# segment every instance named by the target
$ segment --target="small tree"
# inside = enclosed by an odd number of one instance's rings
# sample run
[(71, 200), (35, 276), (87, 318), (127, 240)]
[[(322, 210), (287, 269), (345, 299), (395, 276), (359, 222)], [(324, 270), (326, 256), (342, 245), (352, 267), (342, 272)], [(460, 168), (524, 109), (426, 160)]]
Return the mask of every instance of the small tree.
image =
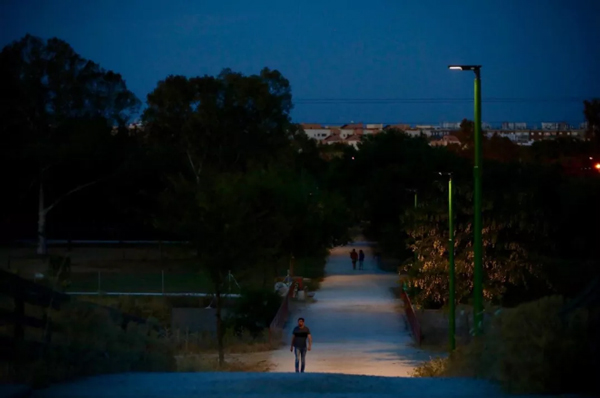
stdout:
[(264, 223), (269, 215), (269, 209), (260, 207), (258, 199), (261, 186), (258, 173), (224, 173), (201, 179), (201, 185), (182, 179), (173, 180), (171, 188), (160, 196), (163, 210), (157, 224), (164, 230), (179, 236), (189, 242), (190, 247), (195, 250), (199, 269), (206, 270), (211, 280), (216, 300), (216, 315), (219, 363), (223, 365), (224, 357), (223, 337), (225, 332), (222, 318), (223, 294), (226, 293), (225, 284), (228, 272), (247, 268), (253, 266), (264, 243), (264, 238), (257, 227)]
[[(532, 210), (536, 205), (535, 195), (527, 192), (497, 192), (488, 195), (484, 204), (483, 220), (484, 278), (484, 298), (495, 303), (505, 303), (505, 295), (508, 290), (518, 290), (522, 300), (524, 294), (536, 294), (528, 291), (534, 281), (546, 285), (538, 255), (543, 249), (549, 226), (543, 214)], [(417, 265), (406, 266), (410, 277), (410, 284), (415, 290), (418, 300), (429, 305), (447, 305), (448, 295), (448, 224), (447, 201), (442, 184), (439, 184), (438, 194), (425, 200), (416, 212), (412, 210), (406, 212), (405, 220), (409, 227), (407, 231), (412, 242), (409, 247), (418, 253)], [(456, 296), (458, 302), (468, 302), (472, 294), (473, 284), (473, 235), (472, 190), (463, 185), (458, 185), (455, 189), (454, 198), (456, 219), (454, 236), (455, 250)]]

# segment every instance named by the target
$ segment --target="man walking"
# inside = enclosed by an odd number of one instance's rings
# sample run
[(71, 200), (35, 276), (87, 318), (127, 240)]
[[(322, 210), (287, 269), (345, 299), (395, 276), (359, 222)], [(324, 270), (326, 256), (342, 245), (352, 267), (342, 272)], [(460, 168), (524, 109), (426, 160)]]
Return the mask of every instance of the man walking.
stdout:
[(352, 249), (351, 254), (350, 252), (350, 257), (352, 261), (353, 270), (357, 269), (356, 268), (356, 264), (358, 257), (358, 255), (355, 249)]
[[(295, 355), (295, 369), (296, 373), (301, 372), (303, 373), (305, 369), (305, 364), (306, 352), (311, 350), (312, 341), (312, 337), (310, 333), (310, 329), (304, 325), (304, 318), (298, 318), (298, 326), (294, 328), (293, 333), (290, 351), (293, 351)], [(299, 365), (301, 360), (301, 366), (299, 371)]]
[(358, 260), (359, 266), (359, 270), (362, 270), (363, 268), (364, 261), (365, 257), (363, 250), (359, 250)]

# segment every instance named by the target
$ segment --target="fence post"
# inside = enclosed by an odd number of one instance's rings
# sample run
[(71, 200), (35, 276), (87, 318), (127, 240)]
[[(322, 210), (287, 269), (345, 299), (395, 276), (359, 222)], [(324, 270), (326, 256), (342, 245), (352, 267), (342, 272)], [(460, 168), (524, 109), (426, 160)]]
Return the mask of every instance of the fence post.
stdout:
[(119, 234), (119, 247), (121, 248), (122, 254), (122, 259), (124, 260), (126, 259), (125, 250), (123, 239), (123, 233), (120, 229)]
[(163, 264), (163, 245), (162, 240), (159, 240), (159, 260), (162, 267)]
[(44, 312), (43, 320), (46, 324), (44, 332), (44, 343), (46, 344), (45, 349), (51, 343), (52, 333), (52, 327), (53, 327), (51, 319), (46, 312), (45, 314)]
[(22, 297), (14, 297), (15, 304), (14, 313), (15, 313), (16, 321), (14, 324), (14, 338), (17, 343), (18, 344), (22, 342), (24, 338), (24, 333), (23, 318), (25, 315), (24, 305), (25, 303)]

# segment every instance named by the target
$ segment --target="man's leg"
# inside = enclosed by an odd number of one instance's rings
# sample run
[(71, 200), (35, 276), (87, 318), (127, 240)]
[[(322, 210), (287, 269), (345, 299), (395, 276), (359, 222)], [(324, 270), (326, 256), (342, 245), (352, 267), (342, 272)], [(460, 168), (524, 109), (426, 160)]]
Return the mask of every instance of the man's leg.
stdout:
[(294, 347), (295, 361), (295, 372), (298, 373), (299, 371), (299, 362), (300, 358), (299, 357), (299, 353), (300, 349), (296, 347)]
[(306, 358), (307, 348), (302, 348), (301, 350), (300, 348), (301, 356), (301, 372), (304, 373), (305, 367)]

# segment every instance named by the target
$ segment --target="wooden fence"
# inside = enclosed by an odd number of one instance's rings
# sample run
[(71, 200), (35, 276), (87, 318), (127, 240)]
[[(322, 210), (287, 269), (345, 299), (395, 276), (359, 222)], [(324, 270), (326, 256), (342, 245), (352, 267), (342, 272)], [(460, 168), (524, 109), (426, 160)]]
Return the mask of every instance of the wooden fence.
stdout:
[[(46, 309), (60, 310), (62, 306), (71, 301), (71, 297), (67, 294), (55, 291), (47, 287), (25, 279), (6, 271), (0, 270), (0, 297), (11, 299), (15, 302), (12, 310), (0, 307), (0, 327), (12, 326), (12, 333), (0, 333), (0, 360), (13, 361), (19, 359), (24, 361), (28, 357), (38, 357), (44, 354), (45, 350), (52, 342), (52, 333), (61, 331), (52, 322), (45, 310), (40, 318), (26, 314), (25, 305), (27, 304)], [(114, 308), (85, 303), (96, 308), (102, 308), (108, 311), (114, 319), (119, 319), (123, 328), (130, 322), (141, 324), (145, 323), (144, 319), (122, 313)], [(42, 341), (25, 340), (25, 328), (32, 328), (44, 331)]]

